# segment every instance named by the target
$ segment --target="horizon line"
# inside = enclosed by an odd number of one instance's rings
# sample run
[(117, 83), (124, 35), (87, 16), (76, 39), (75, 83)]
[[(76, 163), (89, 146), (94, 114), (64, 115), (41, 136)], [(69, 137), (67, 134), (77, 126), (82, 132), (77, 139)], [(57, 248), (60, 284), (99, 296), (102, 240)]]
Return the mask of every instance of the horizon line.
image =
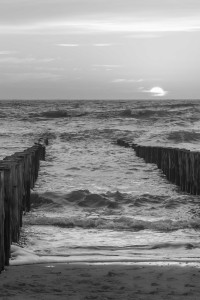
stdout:
[(122, 98), (116, 99), (110, 99), (106, 98), (102, 99), (101, 98), (97, 99), (78, 99), (74, 98), (74, 99), (61, 98), (49, 99), (45, 98), (35, 99), (36, 98), (28, 99), (13, 99), (15, 98), (9, 99), (0, 99), (0, 101), (198, 101), (200, 100), (200, 96), (199, 98), (166, 98), (166, 99), (155, 97), (157, 98), (152, 98), (134, 99), (129, 99), (131, 98), (125, 99), (120, 99)]

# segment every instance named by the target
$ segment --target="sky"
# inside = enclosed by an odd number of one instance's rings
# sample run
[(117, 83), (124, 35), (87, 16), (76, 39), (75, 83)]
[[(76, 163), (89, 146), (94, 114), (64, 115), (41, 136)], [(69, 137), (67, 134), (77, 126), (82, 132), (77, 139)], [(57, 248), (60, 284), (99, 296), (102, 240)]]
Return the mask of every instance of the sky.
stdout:
[(0, 99), (142, 99), (200, 99), (200, 0), (33, 0), (0, 0)]

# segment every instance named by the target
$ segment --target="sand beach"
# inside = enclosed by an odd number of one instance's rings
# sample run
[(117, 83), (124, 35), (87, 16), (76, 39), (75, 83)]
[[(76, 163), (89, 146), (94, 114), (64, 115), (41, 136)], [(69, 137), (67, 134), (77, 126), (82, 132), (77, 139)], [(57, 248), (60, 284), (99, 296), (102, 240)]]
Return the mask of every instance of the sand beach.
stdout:
[(0, 299), (27, 299), (63, 299), (72, 300), (95, 299), (124, 299), (122, 300), (137, 299), (145, 300), (154, 299), (192, 299), (190, 300), (200, 299), (200, 269), (195, 266), (183, 264), (151, 265), (146, 265), (141, 263), (125, 264), (115, 264), (94, 264), (90, 263), (86, 264), (76, 263), (47, 263), (43, 264), (9, 266), (0, 276), (1, 282)]

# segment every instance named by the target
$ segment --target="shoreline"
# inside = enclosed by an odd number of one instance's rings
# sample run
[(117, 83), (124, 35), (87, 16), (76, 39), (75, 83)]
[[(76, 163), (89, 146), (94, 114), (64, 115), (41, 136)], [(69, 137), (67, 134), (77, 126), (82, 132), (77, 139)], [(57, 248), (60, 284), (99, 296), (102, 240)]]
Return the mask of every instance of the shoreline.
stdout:
[(107, 264), (113, 264), (134, 265), (139, 264), (161, 266), (171, 265), (186, 266), (192, 266), (200, 268), (200, 258), (196, 259), (192, 257), (187, 259), (185, 257), (181, 258), (172, 259), (166, 258), (145, 258), (139, 257), (131, 258), (130, 256), (126, 256), (106, 255), (98, 254), (94, 253), (94, 254), (83, 255), (77, 254), (73, 255), (69, 254), (63, 255), (42, 255), (36, 254), (29, 250), (18, 245), (11, 245), (11, 253), (10, 266), (26, 265), (43, 264), (51, 263), (72, 264), (92, 264), (96, 265)]
[[(72, 257), (66, 257), (69, 261), (56, 261), (54, 257), (41, 257), (25, 249), (12, 244), (12, 257), (10, 266), (5, 269), (0, 275), (0, 299), (26, 300), (33, 299), (43, 300), (45, 299), (52, 300), (56, 299), (79, 300), (93, 299), (102, 300), (108, 299), (119, 300), (141, 299), (139, 300), (182, 299), (193, 300), (200, 299), (200, 261), (195, 262), (164, 260), (151, 260), (145, 261), (137, 260), (131, 261), (120, 259), (113, 261), (109, 257), (96, 261), (87, 261), (88, 257), (82, 257), (82, 260), (72, 261)], [(60, 260), (64, 257), (56, 257)], [(80, 256), (76, 258), (80, 259)]]

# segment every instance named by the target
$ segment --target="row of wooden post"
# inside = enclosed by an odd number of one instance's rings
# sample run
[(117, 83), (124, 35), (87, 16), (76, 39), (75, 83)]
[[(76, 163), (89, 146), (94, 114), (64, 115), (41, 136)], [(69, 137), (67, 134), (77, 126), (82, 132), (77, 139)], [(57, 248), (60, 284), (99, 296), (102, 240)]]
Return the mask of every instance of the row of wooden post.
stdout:
[(146, 163), (152, 163), (156, 164), (158, 168), (162, 170), (168, 180), (173, 183), (180, 187), (181, 190), (194, 195), (200, 195), (200, 152), (197, 152), (184, 149), (174, 148), (169, 147), (149, 146), (139, 145), (122, 139), (118, 139), (117, 142), (118, 145), (126, 147), (130, 147), (134, 149), (137, 156), (143, 158)]
[(5, 157), (4, 159), (0, 161), (0, 273), (4, 268), (4, 267), (9, 265), (10, 253), (12, 242), (19, 242), (20, 229), (22, 226), (22, 216), (24, 212), (30, 211), (30, 192), (34, 185), (38, 175), (40, 160), (45, 160), (45, 146), (39, 143), (38, 143), (22, 152), (18, 152), (10, 156)]

